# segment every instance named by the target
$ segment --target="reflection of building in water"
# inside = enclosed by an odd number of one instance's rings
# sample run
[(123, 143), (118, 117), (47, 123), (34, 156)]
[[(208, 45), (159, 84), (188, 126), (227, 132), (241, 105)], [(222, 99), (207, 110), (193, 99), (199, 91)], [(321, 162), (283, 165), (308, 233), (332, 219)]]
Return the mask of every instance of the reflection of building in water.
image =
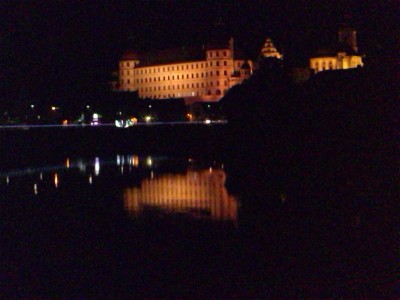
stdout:
[(134, 215), (140, 215), (145, 209), (157, 209), (167, 213), (185, 213), (193, 216), (218, 220), (237, 221), (237, 201), (234, 197), (229, 195), (224, 185), (225, 181), (225, 172), (219, 169), (217, 170), (188, 171), (187, 174), (171, 174), (165, 175), (152, 179), (146, 179), (142, 181), (140, 188), (135, 187), (126, 189), (124, 193), (125, 208)]

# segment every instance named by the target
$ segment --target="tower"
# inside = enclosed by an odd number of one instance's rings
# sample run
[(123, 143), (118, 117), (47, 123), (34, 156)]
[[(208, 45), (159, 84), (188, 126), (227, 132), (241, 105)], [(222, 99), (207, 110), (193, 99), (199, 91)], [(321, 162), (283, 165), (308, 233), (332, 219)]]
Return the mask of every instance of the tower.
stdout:
[(261, 51), (261, 56), (265, 58), (274, 57), (280, 59), (283, 57), (277, 50), (272, 41), (270, 38), (267, 38), (263, 47)]
[(338, 35), (338, 39), (339, 43), (345, 44), (352, 48), (355, 53), (358, 53), (357, 40), (356, 34), (357, 34), (356, 30), (354, 28), (347, 26), (341, 26), (343, 27), (339, 28)]

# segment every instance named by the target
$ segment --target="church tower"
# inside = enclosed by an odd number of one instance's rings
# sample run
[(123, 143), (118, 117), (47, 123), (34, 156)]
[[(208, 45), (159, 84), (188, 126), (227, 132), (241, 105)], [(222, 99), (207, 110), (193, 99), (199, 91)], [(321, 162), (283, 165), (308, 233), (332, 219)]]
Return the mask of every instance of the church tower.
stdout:
[(338, 39), (339, 43), (348, 45), (351, 49), (352, 48), (355, 53), (358, 53), (357, 40), (356, 34), (357, 34), (356, 30), (354, 28), (347, 26), (343, 26), (339, 29), (338, 34)]

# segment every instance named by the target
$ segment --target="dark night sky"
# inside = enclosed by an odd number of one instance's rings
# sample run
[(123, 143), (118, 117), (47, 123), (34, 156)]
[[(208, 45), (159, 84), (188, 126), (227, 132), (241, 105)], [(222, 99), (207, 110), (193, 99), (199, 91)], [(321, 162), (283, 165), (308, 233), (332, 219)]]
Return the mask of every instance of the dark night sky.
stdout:
[(277, 1), (126, 1), (99, 1), (4, 1), (0, 2), (0, 35), (1, 50), (0, 91), (3, 98), (31, 97), (52, 99), (75, 93), (101, 91), (100, 84), (106, 81), (111, 71), (117, 68), (118, 59), (125, 48), (145, 49), (174, 47), (194, 44), (199, 45), (206, 42), (216, 20), (222, 18), (238, 44), (251, 55), (257, 54), (266, 35), (270, 35), (287, 56), (305, 58), (313, 48), (336, 39), (336, 30), (345, 12), (350, 12), (353, 24), (358, 28), (359, 44), (362, 50), (372, 56), (377, 55), (397, 42), (395, 35), (398, 11), (397, 1)]

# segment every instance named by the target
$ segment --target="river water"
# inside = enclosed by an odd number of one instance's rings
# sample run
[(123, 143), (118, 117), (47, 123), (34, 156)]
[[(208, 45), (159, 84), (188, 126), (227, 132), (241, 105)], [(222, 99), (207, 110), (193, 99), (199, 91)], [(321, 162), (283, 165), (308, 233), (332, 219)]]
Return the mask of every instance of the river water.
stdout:
[(1, 220), (2, 234), (2, 265), (1, 274), (2, 290), (7, 297), (65, 297), (69, 298), (130, 297), (283, 297), (353, 295), (365, 295), (386, 289), (387, 279), (378, 274), (374, 280), (376, 286), (370, 288), (369, 268), (374, 268), (374, 260), (368, 262), (364, 259), (377, 250), (359, 245), (361, 241), (370, 242), (368, 225), (363, 226), (364, 214), (328, 213), (317, 204), (291, 202), (290, 194), (276, 181), (265, 182), (267, 177), (260, 178), (258, 185), (251, 186), (258, 171), (240, 174), (220, 160), (165, 156), (138, 155), (134, 154), (105, 156), (67, 157), (23, 163), (14, 162), (4, 166), (0, 173)]

